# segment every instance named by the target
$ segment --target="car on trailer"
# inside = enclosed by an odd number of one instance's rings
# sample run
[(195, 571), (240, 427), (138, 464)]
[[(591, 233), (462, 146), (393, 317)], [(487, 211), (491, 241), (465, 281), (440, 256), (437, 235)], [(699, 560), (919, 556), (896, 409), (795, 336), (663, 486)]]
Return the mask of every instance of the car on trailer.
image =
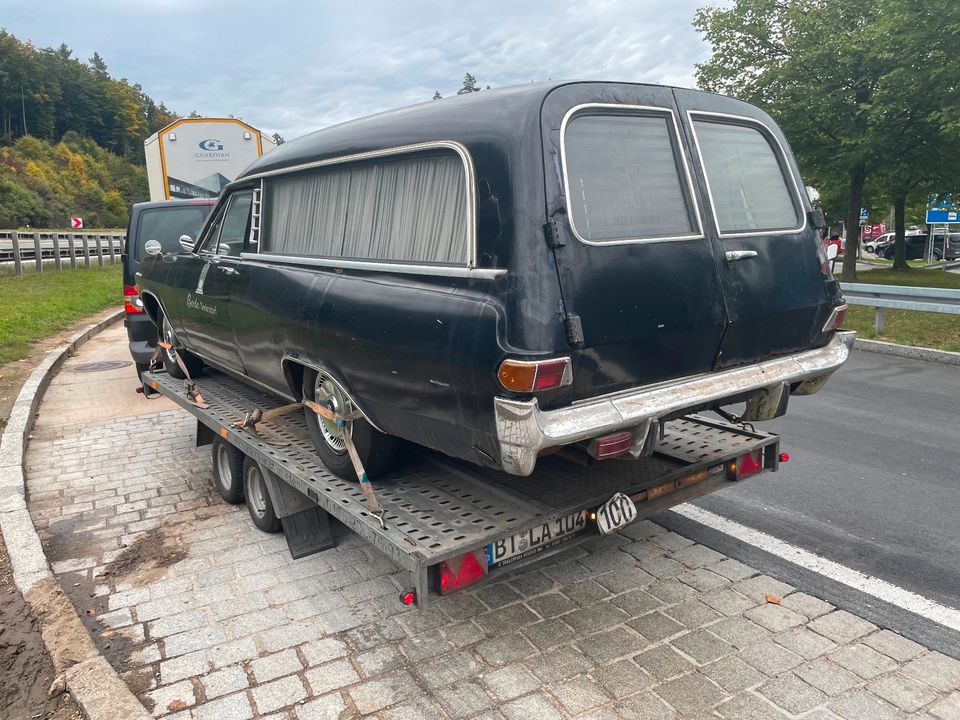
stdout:
[[(287, 143), (259, 159), (226, 188), (191, 248), (156, 253), (142, 264), (142, 303), (169, 345), (164, 361), (170, 374), (195, 376), (206, 364), (291, 401), (309, 401), (340, 417), (370, 476), (389, 470), (399, 438), (513, 475), (530, 476), (542, 456), (560, 453), (590, 461), (651, 456), (671, 419), (744, 402), (739, 421), (765, 421), (784, 414), (790, 397), (815, 393), (848, 357), (854, 333), (838, 331), (847, 310), (818, 231), (823, 223), (810, 205), (799, 170), (780, 129), (764, 111), (736, 99), (680, 88), (609, 82), (551, 82), (507, 88), (430, 102), (341, 124)], [(307, 406), (304, 416), (319, 457), (333, 473), (348, 478), (354, 471), (340, 427)]]

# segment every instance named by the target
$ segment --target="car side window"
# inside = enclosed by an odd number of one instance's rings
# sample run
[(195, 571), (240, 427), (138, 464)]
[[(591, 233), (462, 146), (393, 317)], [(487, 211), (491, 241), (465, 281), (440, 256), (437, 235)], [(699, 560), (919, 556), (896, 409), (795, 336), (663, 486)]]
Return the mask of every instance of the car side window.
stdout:
[(239, 257), (244, 248), (244, 241), (247, 236), (249, 224), (252, 199), (252, 191), (242, 191), (232, 195), (228, 200), (225, 208), (211, 224), (202, 249), (203, 252), (232, 257)]

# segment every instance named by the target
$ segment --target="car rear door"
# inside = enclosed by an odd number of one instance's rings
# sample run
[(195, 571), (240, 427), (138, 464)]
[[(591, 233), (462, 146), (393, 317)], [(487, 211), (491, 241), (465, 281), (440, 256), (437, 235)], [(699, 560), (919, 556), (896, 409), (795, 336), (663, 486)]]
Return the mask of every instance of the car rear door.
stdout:
[(199, 252), (199, 272), (195, 278), (185, 277), (187, 291), (182, 323), (188, 339), (188, 345), (205, 358), (226, 369), (242, 371), (242, 365), (234, 335), (230, 301), (233, 280), (241, 273), (240, 258), (248, 234), (252, 199), (252, 190), (240, 190), (232, 193), (223, 205), (223, 209), (208, 227)]
[(704, 227), (713, 245), (715, 262), (728, 322), (717, 358), (718, 368), (760, 361), (770, 357), (812, 348), (831, 309), (826, 284), (833, 281), (823, 267), (824, 256), (818, 230), (812, 224), (810, 209), (801, 178), (783, 135), (765, 113), (747, 104), (717, 96), (677, 89), (675, 95), (690, 148), (702, 172), (699, 181), (707, 200), (704, 204)]
[(668, 87), (582, 83), (557, 87), (544, 101), (541, 117), (545, 154), (548, 243), (552, 244), (572, 346), (574, 397), (580, 399), (666, 379), (708, 372), (713, 368), (727, 322), (713, 248), (701, 225), (699, 194), (693, 182), (690, 151), (683, 140), (674, 96)]

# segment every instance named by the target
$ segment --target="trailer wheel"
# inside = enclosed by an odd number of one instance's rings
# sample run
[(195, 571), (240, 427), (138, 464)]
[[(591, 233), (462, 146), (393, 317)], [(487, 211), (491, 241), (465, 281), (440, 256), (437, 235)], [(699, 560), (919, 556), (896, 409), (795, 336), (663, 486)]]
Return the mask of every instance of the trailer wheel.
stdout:
[(243, 453), (220, 437), (215, 437), (212, 444), (212, 452), (214, 484), (223, 500), (231, 504), (238, 504), (244, 501), (244, 490), (243, 477), (244, 457)]
[(179, 342), (176, 337), (172, 327), (165, 315), (160, 315), (162, 339), (171, 345), (171, 349), (164, 349), (162, 356), (164, 368), (169, 375), (177, 379), (186, 379), (187, 377), (177, 360), (178, 355), (192, 379), (196, 377), (202, 372), (203, 362), (196, 356), (181, 348), (178, 349)]
[[(344, 479), (357, 481), (356, 475), (339, 428), (333, 423), (321, 418), (309, 408), (305, 408), (306, 422), (315, 448), (323, 463), (332, 473)], [(388, 469), (396, 453), (397, 439), (382, 433), (371, 426), (364, 418), (347, 422), (345, 430), (349, 433), (368, 477), (374, 477), (383, 473)], [(351, 399), (336, 380), (325, 373), (308, 368), (304, 370), (302, 390), (304, 397), (345, 416), (355, 409)]]
[(267, 488), (265, 479), (259, 466), (252, 458), (246, 457), (243, 463), (243, 483), (247, 508), (255, 526), (262, 531), (270, 533), (278, 532), (282, 526), (281, 521), (277, 517)]

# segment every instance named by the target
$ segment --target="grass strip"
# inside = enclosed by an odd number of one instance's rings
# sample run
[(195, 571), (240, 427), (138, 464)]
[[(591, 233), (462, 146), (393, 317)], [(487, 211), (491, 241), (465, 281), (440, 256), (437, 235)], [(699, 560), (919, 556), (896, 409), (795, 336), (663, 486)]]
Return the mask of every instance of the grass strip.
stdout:
[(26, 357), (30, 352), (32, 342), (57, 333), (84, 318), (112, 306), (121, 307), (121, 265), (100, 268), (82, 269), (25, 274), (22, 279), (11, 276), (0, 277), (0, 365)]
[[(860, 337), (885, 341), (903, 345), (933, 348), (960, 353), (960, 315), (890, 309), (886, 310), (884, 334), (877, 334), (874, 329), (875, 309), (867, 306), (850, 306), (843, 328), (857, 331)], [(960, 275), (936, 270), (895, 271), (878, 269), (858, 272), (858, 281), (864, 283), (916, 287), (930, 287), (960, 289)]]

